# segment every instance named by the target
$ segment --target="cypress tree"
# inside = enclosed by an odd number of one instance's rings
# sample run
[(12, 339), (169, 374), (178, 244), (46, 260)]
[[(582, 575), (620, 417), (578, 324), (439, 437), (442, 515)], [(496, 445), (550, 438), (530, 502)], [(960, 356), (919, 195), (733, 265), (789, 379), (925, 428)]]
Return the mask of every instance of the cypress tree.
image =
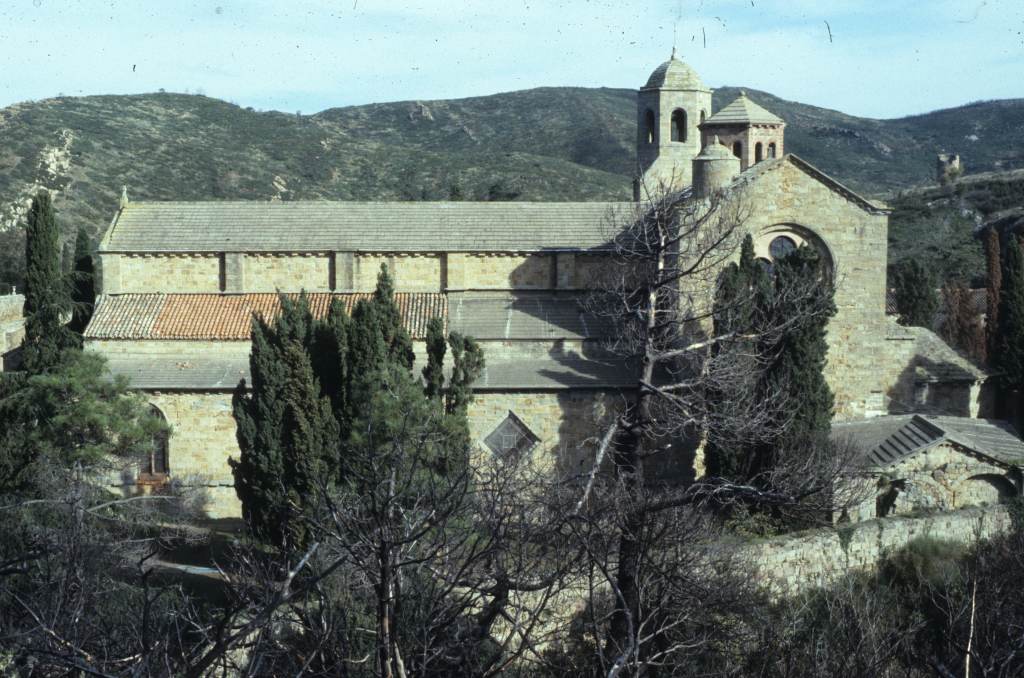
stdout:
[(1021, 250), (1021, 244), (1016, 236), (1009, 235), (1005, 249), (1002, 274), (1002, 287), (1000, 295), (998, 336), (998, 349), (994, 357), (997, 365), (1002, 373), (1002, 382), (1007, 390), (1020, 390), (1024, 385), (1024, 257)]
[[(445, 352), (442, 321), (433, 318), (428, 327), (428, 361), (415, 403), (406, 395), (410, 384), (414, 384), (412, 342), (403, 326), (387, 268), (383, 266), (373, 298), (359, 301), (349, 318), (340, 301), (334, 300), (324, 321), (314, 321), (304, 294), (296, 300), (281, 295), (281, 314), (271, 323), (256, 317), (252, 323), (251, 390), (242, 382), (236, 390), (233, 405), (241, 457), (231, 461), (237, 493), (243, 505), (243, 515), (257, 536), (283, 549), (298, 547), (307, 540), (304, 516), (319, 499), (319, 489), (332, 484), (348, 484), (365, 471), (368, 460), (358, 457), (392, 433), (382, 404), (394, 405), (394, 395), (399, 392), (409, 408), (434, 401), (435, 413), (444, 388), (443, 363)], [(471, 385), (483, 368), (483, 353), (473, 339), (454, 334), (449, 337), (454, 365), (443, 414), (443, 425), (449, 433), (447, 447), (469, 445), (466, 409), (471, 398)], [(367, 422), (374, 423), (376, 442), (365, 441)], [(434, 471), (451, 466), (440, 460)]]
[(485, 365), (482, 349), (474, 339), (452, 332), (449, 337), (449, 344), (451, 348), (453, 361), (453, 368), (446, 401), (446, 410), (447, 414), (458, 417), (465, 418), (472, 396), (471, 385), (481, 374)]
[(25, 333), (23, 344), (23, 367), (29, 373), (40, 373), (51, 369), (59, 362), (61, 351), (81, 345), (73, 334), (63, 325), (62, 318), (70, 309), (69, 294), (61, 271), (59, 233), (50, 196), (45, 192), (40, 192), (33, 200), (28, 214), (26, 238)]
[(322, 399), (319, 385), (313, 375), (310, 352), (317, 329), (304, 294), (294, 301), (281, 295), (281, 312), (272, 324), (261, 317), (254, 318), (252, 326), (252, 347), (250, 356), (251, 392), (242, 381), (234, 393), (233, 406), (241, 455), (239, 460), (231, 459), (236, 491), (242, 503), (243, 516), (257, 536), (279, 547), (299, 546), (304, 538), (302, 512), (317, 501), (317, 475), (329, 482), (329, 469), (337, 467), (338, 426), (330, 410), (329, 399)]
[(916, 260), (906, 260), (897, 269), (895, 279), (895, 299), (901, 325), (931, 328), (939, 306), (934, 278), (925, 266)]
[(285, 364), (286, 376), (282, 391), (283, 405), (281, 452), (285, 504), (280, 512), (285, 519), (283, 524), (274, 528), (277, 532), (274, 537), (285, 545), (300, 548), (305, 545), (307, 532), (305, 520), (308, 511), (316, 505), (321, 491), (331, 479), (330, 470), (336, 465), (337, 429), (328, 399), (321, 397), (319, 385), (314, 376), (307, 350), (297, 342), (289, 341), (285, 347), (282, 358)]
[[(814, 250), (805, 245), (776, 263), (776, 294), (786, 302), (777, 305), (776, 311), (783, 318), (801, 317), (801, 310), (808, 307), (823, 311), (807, 314), (787, 329), (776, 348), (776, 356), (766, 375), (766, 383), (769, 393), (783, 393), (787, 420), (781, 436), (769, 457), (774, 458), (774, 454), (784, 454), (787, 447), (824, 444), (829, 436), (834, 404), (834, 396), (824, 377), (828, 348), (826, 333), (828, 321), (835, 313), (832, 284), (823, 279), (820, 258)], [(811, 298), (804, 298), (799, 294), (791, 294), (793, 289), (810, 291)]]
[[(732, 334), (756, 334), (758, 326), (762, 321), (764, 303), (771, 290), (769, 273), (755, 257), (752, 238), (748, 234), (742, 243), (739, 260), (730, 264), (723, 270), (716, 293), (713, 310), (713, 324), (715, 337), (727, 337)], [(708, 475), (735, 481), (745, 481), (753, 454), (749, 444), (735, 438), (727, 430), (735, 418), (730, 411), (730, 395), (714, 388), (708, 395), (707, 441), (705, 447), (705, 467)], [(755, 350), (749, 339), (723, 339), (715, 347), (710, 365), (711, 369), (717, 368), (716, 359), (728, 350), (728, 361), (742, 360), (747, 355), (754, 362)], [(758, 368), (757, 364), (750, 364), (749, 374), (755, 374)], [(734, 364), (725, 367), (735, 371)], [(749, 345), (750, 350), (742, 350)]]
[(84, 228), (79, 228), (76, 239), (74, 254), (74, 263), (72, 273), (72, 318), (69, 324), (69, 329), (79, 334), (83, 333), (91, 317), (95, 300), (94, 277), (94, 269), (91, 243), (87, 233)]
[[(347, 385), (349, 378), (349, 345), (352, 322), (345, 310), (344, 304), (335, 297), (330, 306), (327, 315), (323, 321), (316, 324), (311, 355), (313, 369), (320, 383), (322, 394), (330, 400), (332, 411), (339, 425), (343, 426), (345, 422), (344, 415), (347, 410)], [(340, 434), (343, 439), (346, 435), (347, 430), (343, 427)]]
[(987, 280), (986, 293), (986, 317), (985, 321), (986, 339), (986, 353), (989, 362), (993, 362), (998, 349), (999, 310), (1002, 280), (1001, 250), (999, 233), (995, 227), (989, 226), (984, 235), (984, 246), (986, 261)]
[(414, 362), (414, 354), (411, 339), (402, 324), (400, 311), (394, 297), (394, 285), (386, 265), (382, 264), (373, 296), (373, 302), (376, 307), (381, 331), (390, 356), (407, 370), (411, 370)]
[(427, 363), (422, 372), (425, 385), (424, 389), (427, 397), (438, 401), (441, 397), (444, 385), (443, 363), (446, 352), (446, 344), (444, 334), (444, 325), (442, 319), (435, 317), (428, 322), (426, 341)]

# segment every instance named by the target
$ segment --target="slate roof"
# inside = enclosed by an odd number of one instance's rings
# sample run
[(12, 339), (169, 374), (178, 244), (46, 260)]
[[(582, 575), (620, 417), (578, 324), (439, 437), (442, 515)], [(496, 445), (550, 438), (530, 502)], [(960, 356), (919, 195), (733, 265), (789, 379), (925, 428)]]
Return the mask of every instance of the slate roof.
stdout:
[[(529, 390), (547, 390), (626, 388), (636, 384), (635, 373), (620, 360), (592, 360), (571, 354), (546, 356), (539, 358), (487, 358), (486, 369), (473, 387), (480, 391)], [(111, 374), (125, 376), (132, 388), (148, 390), (181, 390), (226, 391), (234, 389), (241, 379), (250, 380), (248, 358), (213, 359), (185, 357), (171, 357), (140, 353), (106, 355)], [(414, 367), (414, 373), (419, 373), (420, 364)]]
[(451, 295), (449, 299), (449, 324), (453, 330), (484, 340), (551, 339), (569, 339), (600, 338), (610, 336), (613, 331), (609, 320), (584, 312), (581, 296), (556, 296), (544, 294), (519, 294), (496, 296)]
[(697, 90), (709, 92), (694, 69), (687, 64), (676, 58), (673, 51), (672, 58), (658, 66), (652, 73), (643, 89)]
[(956, 443), (1005, 466), (1024, 467), (1024, 443), (1009, 424), (1001, 421), (955, 417), (918, 415), (881, 416), (863, 421), (833, 424), (832, 431), (834, 438), (849, 438), (863, 446), (865, 461), (872, 467), (883, 469), (945, 442)]
[[(279, 296), (275, 293), (229, 294), (183, 294), (137, 293), (101, 296), (85, 334), (86, 339), (142, 340), (147, 339), (201, 340), (250, 340), (251, 317), (257, 312), (270, 321), (280, 312)], [(396, 293), (395, 298), (405, 327), (413, 338), (425, 338), (427, 324), (432, 317), (447, 318), (447, 298), (441, 293)], [(328, 293), (308, 293), (307, 297), (313, 316), (320, 318), (325, 316), (333, 299), (341, 299), (350, 313), (358, 301), (373, 296), (367, 293), (332, 294)]]
[(550, 250), (585, 250), (605, 247), (617, 218), (632, 214), (633, 203), (439, 202), (354, 202), (320, 201), (273, 202), (257, 201), (206, 201), (198, 202), (132, 202), (121, 209), (101, 243), (100, 252), (317, 252), (340, 251), (383, 252), (520, 252)]
[(784, 124), (784, 120), (757, 104), (747, 96), (745, 91), (741, 91), (739, 97), (723, 108), (709, 117), (702, 123), (700, 127), (711, 126), (721, 124), (725, 125), (736, 124)]
[(988, 373), (975, 365), (959, 353), (932, 331), (926, 328), (916, 327), (910, 329), (916, 338), (916, 342), (914, 362), (915, 376), (918, 381), (937, 382), (963, 381), (968, 382), (982, 381), (988, 377)]

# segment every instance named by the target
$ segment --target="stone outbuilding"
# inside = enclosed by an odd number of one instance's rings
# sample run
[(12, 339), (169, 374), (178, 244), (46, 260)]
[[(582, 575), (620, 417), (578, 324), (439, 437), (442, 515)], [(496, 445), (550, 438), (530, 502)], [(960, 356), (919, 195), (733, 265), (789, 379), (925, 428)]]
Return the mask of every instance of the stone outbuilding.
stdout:
[(833, 426), (833, 437), (840, 442), (852, 442), (862, 450), (861, 465), (866, 479), (865, 502), (849, 514), (850, 519), (858, 520), (931, 511), (946, 511), (974, 506), (989, 506), (1006, 502), (1023, 495), (1024, 443), (1013, 428), (1003, 422), (980, 419), (915, 414), (900, 416), (883, 416), (860, 422), (838, 423)]

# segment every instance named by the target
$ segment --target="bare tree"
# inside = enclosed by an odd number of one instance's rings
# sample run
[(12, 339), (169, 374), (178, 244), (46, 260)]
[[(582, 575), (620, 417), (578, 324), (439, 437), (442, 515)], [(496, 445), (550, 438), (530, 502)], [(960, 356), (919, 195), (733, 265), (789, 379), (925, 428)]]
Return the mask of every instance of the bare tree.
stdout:
[[(666, 582), (686, 579), (688, 552), (704, 541), (682, 530), (671, 547), (663, 550), (650, 534), (665, 535), (667, 515), (701, 525), (708, 507), (735, 502), (798, 510), (823, 516), (833, 509), (835, 483), (844, 462), (829, 445), (794, 445), (761, 472), (756, 482), (742, 484), (705, 476), (686, 486), (652, 481), (653, 470), (688, 442), (702, 439), (725, 445), (776, 441), (789, 425), (784, 387), (767, 392), (758, 387), (780, 338), (792, 328), (829, 312), (816, 288), (831, 285), (831, 277), (780, 290), (760, 301), (760, 310), (743, 326), (715, 335), (715, 317), (729, 310), (714, 307), (719, 274), (739, 250), (751, 209), (741, 187), (700, 199), (665, 192), (651, 195), (630, 214), (614, 216), (611, 236), (612, 262), (587, 304), (590, 312), (608, 318), (615, 326), (614, 339), (607, 348), (637, 372), (636, 385), (603, 434), (579, 507), (579, 516), (603, 512), (610, 501), (615, 517), (606, 525), (613, 537), (590, 542), (591, 558), (608, 563), (603, 573), (613, 601), (602, 651), (609, 675), (652, 675), (672, 652), (693, 651), (685, 642), (673, 646), (670, 633), (651, 629), (686, 622), (671, 619), (653, 598), (660, 588), (649, 581), (653, 567)], [(610, 475), (596, 473), (608, 460)], [(611, 550), (607, 558), (596, 553), (601, 547)]]
[(180, 510), (182, 498), (171, 493), (113, 497), (97, 479), (97, 468), (38, 466), (49, 470), (35, 477), (36, 492), (31, 498), (4, 497), (0, 505), (0, 662), (10, 662), (1, 670), (36, 675), (174, 675), (189, 647), (188, 628), (198, 609), (180, 582), (167, 581), (154, 566), (163, 550), (174, 544), (201, 539), (203, 535), (188, 527)]

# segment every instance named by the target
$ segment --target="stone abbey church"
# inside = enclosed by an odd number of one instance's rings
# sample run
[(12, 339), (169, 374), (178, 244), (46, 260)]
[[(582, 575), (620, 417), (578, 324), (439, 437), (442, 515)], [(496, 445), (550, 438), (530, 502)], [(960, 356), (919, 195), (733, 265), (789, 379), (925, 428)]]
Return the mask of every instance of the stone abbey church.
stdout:
[[(439, 315), (449, 328), (480, 340), (488, 366), (476, 385), (470, 420), (473, 437), (482, 448), (500, 456), (512, 448), (535, 447), (570, 465), (590, 457), (604, 417), (636, 379), (622, 364), (602, 358), (603, 326), (581, 311), (580, 300), (610, 256), (608, 241), (616, 219), (632, 213), (633, 203), (431, 202), (130, 202), (126, 195), (99, 246), (103, 291), (86, 334), (87, 348), (105, 355), (113, 372), (127, 377), (171, 424), (172, 435), (141, 475), (142, 481), (166, 478), (207, 488), (210, 517), (239, 515), (228, 458), (239, 454), (231, 408), (232, 389), (247, 376), (251, 314), (273, 315), (278, 307), (277, 292), (307, 292), (315, 313), (324, 313), (334, 296), (350, 305), (373, 290), (382, 262), (395, 278), (398, 305), (421, 358), (427, 320)], [(785, 122), (744, 95), (715, 112), (710, 91), (692, 69), (674, 56), (655, 70), (638, 94), (637, 156), (642, 182), (677, 189), (681, 200), (690, 199), (694, 183), (707, 188), (743, 186), (753, 209), (748, 224), (758, 256), (770, 260), (803, 243), (818, 249), (835, 274), (837, 312), (829, 327), (828, 381), (836, 395), (836, 422), (890, 421), (895, 436), (914, 412), (966, 419), (985, 411), (984, 375), (927, 329), (899, 327), (885, 314), (888, 212), (885, 207), (861, 196), (794, 155), (785, 153)], [(1011, 443), (1000, 453), (975, 449), (987, 473), (1004, 476), (1020, 466)], [(876, 424), (870, 431), (883, 444), (889, 430)], [(1006, 494), (1005, 483), (996, 481), (996, 496)]]

